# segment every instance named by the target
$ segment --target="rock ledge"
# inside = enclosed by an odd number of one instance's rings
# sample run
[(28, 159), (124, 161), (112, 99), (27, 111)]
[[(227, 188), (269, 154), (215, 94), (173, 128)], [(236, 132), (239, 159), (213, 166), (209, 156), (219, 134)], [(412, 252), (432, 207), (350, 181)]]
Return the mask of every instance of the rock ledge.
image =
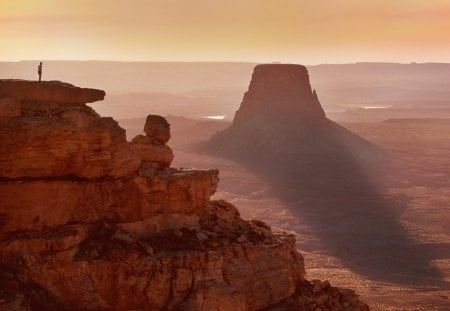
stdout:
[(29, 101), (39, 101), (59, 103), (74, 103), (81, 104), (90, 103), (103, 100), (105, 96), (105, 92), (101, 90), (86, 88), (82, 88), (76, 87), (71, 84), (58, 81), (41, 81), (43, 82), (11, 79), (2, 79), (0, 82), (0, 98), (7, 97), (20, 101), (26, 100)]

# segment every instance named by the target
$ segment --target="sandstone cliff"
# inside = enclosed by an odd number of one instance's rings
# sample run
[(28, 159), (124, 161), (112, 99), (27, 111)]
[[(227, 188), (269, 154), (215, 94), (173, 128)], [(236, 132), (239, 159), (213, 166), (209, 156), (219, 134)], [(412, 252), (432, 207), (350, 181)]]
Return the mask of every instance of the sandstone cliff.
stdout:
[[(169, 167), (174, 155), (166, 144), (170, 137), (169, 125), (165, 119), (157, 116), (149, 116), (144, 129), (145, 135), (139, 135), (130, 142), (126, 141), (124, 130), (112, 118), (102, 118), (84, 103), (103, 99), (104, 91), (77, 88), (69, 84), (58, 82), (36, 82), (0, 79), (0, 310), (257, 310), (275, 306), (282, 309), (312, 310), (321, 307), (336, 310), (368, 310), (353, 292), (334, 288), (326, 282), (306, 282), (303, 260), (294, 245), (295, 239), (291, 234), (271, 230), (270, 226), (260, 221), (246, 221), (240, 218), (238, 210), (227, 202), (209, 200), (217, 186), (219, 173), (215, 170), (200, 171), (178, 170)], [(310, 93), (311, 102), (317, 101)], [(317, 107), (315, 113), (322, 114)]]

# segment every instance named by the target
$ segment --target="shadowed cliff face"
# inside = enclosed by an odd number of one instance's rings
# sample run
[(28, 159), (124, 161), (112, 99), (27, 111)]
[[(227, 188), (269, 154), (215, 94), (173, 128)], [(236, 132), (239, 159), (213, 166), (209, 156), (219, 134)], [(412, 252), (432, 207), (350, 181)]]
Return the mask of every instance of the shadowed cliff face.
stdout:
[(433, 284), (440, 281), (440, 274), (429, 265), (434, 256), (426, 245), (417, 245), (397, 220), (397, 216), (406, 205), (406, 201), (399, 197), (384, 196), (378, 182), (382, 177), (386, 154), (368, 141), (326, 118), (315, 93), (311, 91), (307, 73), (303, 66), (285, 65), (263, 65), (255, 68), (250, 86), (231, 126), (213, 136), (202, 148), (210, 153), (235, 160), (270, 182), (279, 199), (285, 203), (297, 217), (305, 220), (316, 230), (317, 235), (327, 248), (330, 254), (344, 261), (348, 268), (369, 277), (395, 282), (401, 279), (405, 284), (414, 282), (411, 277), (419, 276), (423, 284)]

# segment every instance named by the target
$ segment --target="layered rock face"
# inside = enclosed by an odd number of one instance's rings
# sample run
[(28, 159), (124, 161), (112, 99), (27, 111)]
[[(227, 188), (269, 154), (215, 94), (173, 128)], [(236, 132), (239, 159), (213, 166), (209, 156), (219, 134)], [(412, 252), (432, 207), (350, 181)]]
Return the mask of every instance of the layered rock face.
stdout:
[(0, 81), (0, 98), (5, 97), (12, 98), (19, 101), (38, 102), (66, 103), (77, 104), (85, 104), (103, 100), (105, 96), (105, 92), (101, 90), (82, 88), (76, 87), (68, 83), (64, 83), (59, 81), (50, 81), (42, 82), (22, 80), (4, 79)]
[[(139, 135), (131, 142), (126, 142), (124, 130), (111, 118), (102, 118), (83, 103), (103, 99), (103, 91), (77, 88), (64, 83), (16, 81), (7, 80), (0, 83), (0, 310), (259, 310), (276, 304), (282, 308), (296, 308), (303, 310), (317, 305), (312, 295), (307, 289), (303, 260), (295, 247), (295, 237), (288, 233), (274, 231), (264, 222), (243, 220), (234, 206), (226, 202), (209, 200), (217, 188), (218, 174), (217, 170), (197, 171), (177, 170), (169, 167), (174, 155), (166, 144), (170, 137), (170, 126), (163, 117), (148, 116), (144, 131), (146, 135)], [(366, 310), (367, 306), (360, 302), (354, 293), (340, 293), (337, 300), (329, 296), (330, 304), (335, 301), (355, 310)]]
[(146, 136), (140, 135), (136, 136), (133, 140), (133, 149), (139, 156), (143, 162), (144, 166), (148, 167), (165, 168), (169, 167), (173, 159), (173, 155), (172, 151), (166, 144), (170, 138), (169, 124), (163, 117), (155, 115), (149, 115), (146, 120), (146, 123), (144, 129)]
[(325, 114), (318, 99), (316, 92), (311, 89), (308, 72), (305, 66), (298, 65), (263, 64), (255, 67), (248, 91), (245, 94), (243, 100), (239, 109), (236, 113), (233, 122), (233, 126), (239, 126), (251, 123), (264, 123), (267, 125), (275, 123), (297, 122), (308, 123), (317, 123), (325, 121)]
[(52, 178), (115, 178), (129, 175), (138, 169), (140, 161), (131, 151), (130, 147), (125, 138), (125, 131), (111, 118), (101, 118), (93, 109), (83, 104), (103, 99), (105, 94), (99, 90), (77, 88), (69, 84), (58, 82), (37, 82), (17, 80), (0, 80), (0, 114), (1, 131), (0, 160), (0, 178), (20, 179), (29, 178), (39, 179)]
[(231, 126), (223, 131), (218, 133), (202, 147), (212, 153), (238, 160), (257, 167), (271, 170), (282, 174), (291, 173), (295, 167), (297, 177), (311, 174), (311, 168), (315, 168), (314, 175), (321, 179), (329, 173), (329, 168), (326, 164), (344, 163), (355, 160), (363, 160), (374, 161), (381, 156), (381, 152), (374, 145), (337, 124), (327, 118), (320, 104), (316, 91), (311, 88), (307, 69), (302, 65), (279, 64), (256, 65), (249, 88), (245, 94)]

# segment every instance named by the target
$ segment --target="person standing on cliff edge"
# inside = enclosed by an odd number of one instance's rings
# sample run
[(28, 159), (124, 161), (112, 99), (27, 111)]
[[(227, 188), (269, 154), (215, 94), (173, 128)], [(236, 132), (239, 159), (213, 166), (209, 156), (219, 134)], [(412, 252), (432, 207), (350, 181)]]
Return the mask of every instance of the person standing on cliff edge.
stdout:
[(42, 63), (41, 61), (38, 67), (39, 82), (41, 82), (42, 70)]

